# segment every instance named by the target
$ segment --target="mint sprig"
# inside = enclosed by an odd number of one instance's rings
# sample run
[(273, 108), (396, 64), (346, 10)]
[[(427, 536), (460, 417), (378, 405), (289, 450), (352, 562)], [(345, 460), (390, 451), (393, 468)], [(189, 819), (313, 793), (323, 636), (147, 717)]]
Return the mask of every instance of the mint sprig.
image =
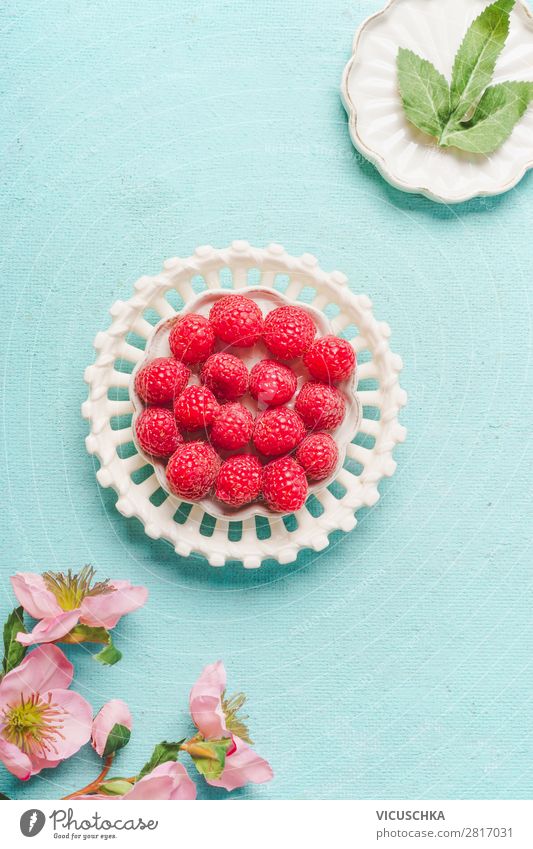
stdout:
[(455, 147), (472, 153), (487, 154), (494, 152), (510, 135), (533, 99), (533, 82), (510, 82), (490, 86), (498, 58), (504, 47), (509, 33), (510, 15), (516, 0), (497, 0), (480, 14), (469, 28), (455, 57), (450, 86), (442, 74), (427, 60), (404, 48), (399, 49), (397, 59), (399, 87), (405, 113), (409, 121), (422, 131), (436, 138), (442, 147)]

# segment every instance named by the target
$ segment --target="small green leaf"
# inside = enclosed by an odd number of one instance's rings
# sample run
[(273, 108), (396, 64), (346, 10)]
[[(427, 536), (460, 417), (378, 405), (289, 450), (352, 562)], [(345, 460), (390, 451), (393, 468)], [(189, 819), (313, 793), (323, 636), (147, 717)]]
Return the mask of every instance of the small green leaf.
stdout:
[(202, 749), (207, 749), (216, 759), (192, 756), (192, 759), (199, 773), (203, 775), (206, 779), (218, 779), (224, 770), (227, 749), (232, 745), (232, 739), (225, 739), (214, 741), (202, 741), (200, 745)]
[(99, 786), (98, 790), (108, 796), (123, 796), (133, 788), (133, 785), (125, 779), (119, 778), (112, 778)]
[(131, 736), (131, 730), (120, 724), (115, 724), (108, 737), (105, 748), (103, 753), (103, 757), (106, 758), (115, 753), (127, 745)]
[(516, 124), (524, 114), (533, 98), (533, 83), (519, 82), (507, 82), (487, 88), (469, 122), (456, 125), (446, 130), (440, 140), (440, 145), (456, 147), (471, 153), (484, 154), (492, 153), (508, 138)]
[(492, 78), (497, 60), (505, 44), (509, 32), (510, 14), (516, 0), (499, 0), (486, 8), (474, 21), (469, 28), (456, 55), (452, 72), (451, 91), (451, 110), (457, 120), (461, 120), (476, 104), (483, 91), (489, 84)]
[(109, 644), (110, 638), (109, 632), (105, 629), (101, 627), (92, 627), (82, 624), (78, 624), (66, 635), (58, 641), (69, 644), (92, 643), (104, 644), (105, 645)]
[(416, 127), (430, 135), (438, 137), (446, 123), (450, 110), (450, 93), (448, 83), (442, 74), (429, 62), (408, 49), (400, 48), (398, 52), (397, 61), (399, 87), (404, 109), (407, 117)]
[(158, 766), (170, 761), (177, 761), (179, 754), (181, 745), (185, 742), (185, 738), (178, 742), (171, 742), (163, 741), (156, 745), (150, 759), (144, 766), (138, 774), (137, 779), (139, 780), (151, 772)]
[(122, 658), (122, 654), (114, 645), (109, 634), (108, 644), (99, 652), (92, 657), (92, 658), (103, 665), (111, 666), (117, 663)]
[(102, 644), (106, 647), (92, 657), (103, 665), (112, 665), (118, 662), (122, 658), (122, 654), (113, 644), (111, 635), (105, 628), (99, 627), (93, 627), (81, 624), (78, 624), (66, 635), (58, 641), (69, 644), (91, 643)]
[(27, 648), (20, 644), (16, 638), (19, 633), (27, 633), (24, 625), (23, 616), (23, 607), (18, 607), (11, 612), (4, 625), (3, 631), (4, 653), (3, 664), (2, 666), (4, 675), (18, 666), (21, 662), (26, 654)]

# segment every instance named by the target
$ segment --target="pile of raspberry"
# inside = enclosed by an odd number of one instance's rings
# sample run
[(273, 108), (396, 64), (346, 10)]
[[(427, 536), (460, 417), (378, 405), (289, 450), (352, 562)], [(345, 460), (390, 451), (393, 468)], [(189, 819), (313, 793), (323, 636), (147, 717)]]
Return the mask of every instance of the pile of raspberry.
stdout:
[[(308, 483), (328, 478), (338, 462), (338, 448), (330, 432), (335, 430), (345, 416), (345, 398), (334, 384), (351, 376), (357, 362), (350, 343), (331, 334), (315, 339), (317, 329), (309, 313), (296, 306), (280, 306), (264, 316), (256, 303), (249, 298), (238, 294), (222, 296), (212, 307), (208, 318), (195, 313), (175, 318), (168, 338), (172, 355), (151, 360), (135, 376), (135, 390), (146, 406), (135, 423), (137, 442), (145, 453), (165, 461), (168, 489), (183, 500), (197, 501), (212, 493), (217, 500), (237, 508), (262, 498), (272, 511), (286, 513), (302, 508), (308, 493)], [(237, 352), (262, 343), (269, 353), (249, 370)], [(301, 358), (310, 376), (297, 393), (297, 377), (290, 364)], [(241, 402), (246, 394), (253, 399), (255, 414)]]

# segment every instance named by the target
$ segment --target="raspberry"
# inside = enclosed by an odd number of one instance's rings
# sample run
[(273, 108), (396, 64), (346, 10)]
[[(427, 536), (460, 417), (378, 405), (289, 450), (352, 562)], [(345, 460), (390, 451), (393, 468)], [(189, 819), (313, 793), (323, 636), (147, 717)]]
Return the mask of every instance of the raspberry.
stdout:
[(248, 443), (252, 435), (254, 424), (254, 417), (248, 409), (238, 402), (231, 402), (220, 406), (210, 432), (211, 443), (216, 449), (233, 450), (241, 448)]
[(310, 381), (303, 385), (296, 399), (295, 408), (303, 420), (307, 428), (312, 429), (319, 428), (325, 430), (332, 430), (338, 426), (345, 414), (345, 400), (336, 387), (317, 382)]
[(316, 331), (315, 324), (307, 312), (301, 308), (290, 306), (282, 306), (270, 312), (264, 321), (263, 336), (266, 345), (271, 353), (283, 360), (290, 360), (301, 356), (311, 347)]
[(168, 487), (173, 494), (184, 499), (193, 501), (201, 499), (207, 494), (215, 482), (220, 466), (220, 458), (208, 443), (200, 441), (195, 441), (179, 446), (168, 462), (166, 469), (166, 475)]
[(215, 395), (219, 399), (234, 400), (244, 395), (247, 390), (249, 377), (247, 368), (243, 362), (234, 355), (227, 353), (215, 353), (209, 357), (202, 367), (201, 380)]
[(273, 461), (265, 466), (263, 470), (262, 481), (263, 496), (270, 509), (276, 512), (293, 512), (301, 508), (305, 502), (307, 495), (307, 482), (305, 473), (301, 466), (291, 457), (284, 457)]
[(223, 462), (218, 475), (216, 484), (215, 495), (218, 499), (232, 506), (241, 506), (251, 502), (257, 498), (261, 489), (262, 467), (258, 458), (252, 455), (236, 455)]
[(337, 463), (338, 457), (338, 449), (336, 444), (332, 437), (326, 433), (319, 432), (311, 434), (305, 438), (296, 451), (296, 458), (305, 471), (309, 480), (314, 481), (318, 481), (326, 479), (334, 469)]
[(179, 360), (188, 364), (193, 364), (204, 361), (213, 353), (215, 342), (215, 334), (209, 322), (204, 316), (197, 314), (190, 314), (178, 318), (174, 321), (169, 337), (169, 344), (173, 355)]
[(327, 383), (347, 378), (353, 373), (356, 362), (355, 352), (348, 341), (332, 335), (327, 335), (315, 341), (302, 360), (313, 378)]
[(288, 407), (275, 407), (267, 410), (256, 419), (253, 435), (254, 444), (258, 451), (267, 456), (275, 456), (291, 451), (302, 441), (306, 433), (304, 425), (298, 413)]
[(287, 366), (270, 359), (264, 359), (255, 364), (250, 373), (250, 380), (249, 391), (253, 398), (270, 406), (276, 406), (288, 402), (294, 395), (297, 385), (297, 378), (293, 371)]
[(172, 412), (166, 408), (150, 407), (142, 411), (136, 422), (135, 430), (138, 443), (142, 450), (154, 457), (169, 458), (184, 440), (179, 432)]
[(176, 396), (180, 394), (186, 385), (190, 376), (190, 370), (180, 362), (170, 357), (160, 357), (151, 361), (137, 373), (134, 384), (135, 390), (144, 403), (159, 405), (164, 405), (173, 401)]
[(228, 344), (245, 348), (251, 347), (261, 338), (263, 323), (263, 317), (260, 309), (254, 301), (244, 296), (235, 294), (225, 296), (216, 301), (210, 311), (209, 320), (217, 337)]
[(197, 385), (189, 385), (176, 400), (174, 404), (174, 413), (177, 423), (186, 430), (192, 431), (205, 427), (209, 427), (213, 422), (219, 410), (219, 406), (213, 394), (208, 388)]

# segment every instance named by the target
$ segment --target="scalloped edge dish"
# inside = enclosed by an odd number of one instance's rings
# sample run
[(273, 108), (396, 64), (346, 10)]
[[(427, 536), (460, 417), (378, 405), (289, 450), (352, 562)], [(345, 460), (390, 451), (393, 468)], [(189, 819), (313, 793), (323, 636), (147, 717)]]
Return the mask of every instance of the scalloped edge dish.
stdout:
[[(398, 47), (408, 47), (428, 59), (449, 79), (454, 55), (469, 24), (488, 4), (488, 0), (389, 0), (387, 5), (364, 21), (355, 33), (351, 57), (344, 69), (341, 84), (342, 101), (348, 115), (349, 132), (354, 145), (377, 169), (385, 180), (402, 192), (420, 194), (443, 205), (462, 203), (477, 197), (495, 196), (511, 190), (533, 166), (533, 104), (500, 149), (489, 155), (470, 154), (450, 148), (440, 148), (431, 138), (410, 125), (405, 117), (397, 88), (395, 57)], [(531, 48), (531, 67), (533, 67), (533, 15), (524, 0), (518, 0), (511, 16), (511, 32), (496, 67), (494, 83), (512, 79), (529, 79), (533, 77), (528, 61), (524, 59), (524, 45)]]

